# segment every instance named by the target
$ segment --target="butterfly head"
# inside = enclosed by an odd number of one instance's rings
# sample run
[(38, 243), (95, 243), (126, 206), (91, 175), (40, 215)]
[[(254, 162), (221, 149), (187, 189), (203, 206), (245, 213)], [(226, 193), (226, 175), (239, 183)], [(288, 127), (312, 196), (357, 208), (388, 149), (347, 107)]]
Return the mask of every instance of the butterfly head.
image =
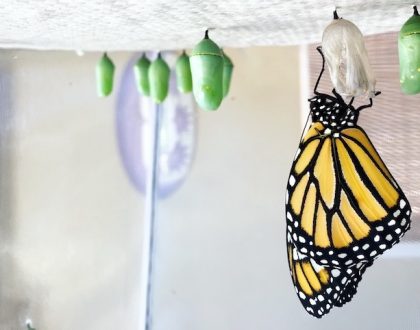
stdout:
[(309, 100), (310, 104), (312, 122), (320, 122), (327, 128), (333, 131), (339, 131), (347, 127), (355, 126), (358, 119), (358, 112), (351, 104), (347, 104), (341, 97), (334, 97), (330, 95), (320, 93)]

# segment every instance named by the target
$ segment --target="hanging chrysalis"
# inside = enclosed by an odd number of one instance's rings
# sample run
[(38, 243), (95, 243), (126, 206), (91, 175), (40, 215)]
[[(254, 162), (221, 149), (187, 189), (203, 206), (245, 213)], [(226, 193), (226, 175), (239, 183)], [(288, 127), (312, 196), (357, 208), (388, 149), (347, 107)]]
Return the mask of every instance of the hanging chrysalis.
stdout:
[(221, 103), (223, 98), (223, 55), (221, 50), (216, 43), (211, 40), (208, 35), (208, 31), (206, 31), (204, 39), (198, 44), (195, 47), (192, 51), (190, 58), (193, 87), (193, 92), (196, 100), (200, 107), (205, 110), (217, 110)]
[(113, 86), (113, 80), (114, 76), (115, 66), (112, 61), (105, 52), (102, 57), (98, 63), (97, 62), (96, 70), (97, 90), (98, 96), (102, 97), (107, 96), (112, 92)]
[(26, 323), (27, 330), (37, 330), (32, 326), (32, 322), (31, 320), (27, 320)]
[(177, 87), (180, 92), (184, 93), (188, 93), (192, 91), (192, 78), (191, 74), (190, 61), (188, 56), (184, 50), (183, 52), (179, 57), (177, 60), (176, 65), (176, 69)]
[(162, 57), (160, 53), (159, 53), (157, 58), (151, 64), (149, 68), (148, 74), (150, 87), (150, 95), (156, 103), (160, 103), (164, 101), (168, 94), (169, 84), (170, 69), (168, 65)]
[(229, 57), (227, 56), (225, 52), (223, 52), (224, 63), (223, 74), (223, 97), (226, 97), (229, 92), (232, 75), (234, 66), (233, 67), (233, 63)]
[(363, 95), (370, 97), (375, 97), (375, 87), (376, 81), (370, 65), (362, 34), (356, 25), (349, 21), (338, 17), (337, 12), (334, 10), (334, 20), (325, 28), (322, 38), (322, 48), (329, 70), (333, 85), (337, 92), (344, 97), (351, 97)]
[(146, 56), (144, 53), (143, 55), (137, 62), (133, 68), (135, 74), (136, 82), (137, 87), (139, 92), (140, 93), (146, 96), (150, 96), (150, 88), (149, 81), (148, 72), (150, 65), (150, 61)]
[(398, 44), (399, 50), (400, 77), (401, 89), (406, 94), (416, 94), (420, 92), (420, 17), (416, 6), (413, 6), (414, 12), (412, 17), (408, 19), (399, 32)]

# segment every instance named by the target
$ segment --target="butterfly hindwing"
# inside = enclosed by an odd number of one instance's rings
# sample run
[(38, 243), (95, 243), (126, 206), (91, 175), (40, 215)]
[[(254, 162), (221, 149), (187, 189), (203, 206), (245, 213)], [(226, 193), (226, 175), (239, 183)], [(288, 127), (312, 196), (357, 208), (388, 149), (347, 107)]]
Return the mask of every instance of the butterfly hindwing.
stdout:
[(289, 234), (287, 246), (289, 266), (291, 277), (295, 287), (295, 290), (305, 310), (312, 315), (319, 318), (326, 314), (335, 306), (340, 307), (351, 300), (356, 293), (358, 284), (366, 267), (366, 263), (361, 263), (353, 267), (344, 269), (340, 269), (322, 266), (316, 263), (314, 259), (299, 253)]
[(365, 132), (358, 126), (344, 128), (333, 133), (320, 122), (314, 122), (303, 138), (292, 166), (287, 188), (286, 207), (287, 227), (293, 241), (299, 251), (310, 256), (319, 264), (340, 267), (346, 266), (351, 267), (363, 261), (369, 262), (397, 243), (410, 226), (410, 206), (402, 191), (379, 156)]

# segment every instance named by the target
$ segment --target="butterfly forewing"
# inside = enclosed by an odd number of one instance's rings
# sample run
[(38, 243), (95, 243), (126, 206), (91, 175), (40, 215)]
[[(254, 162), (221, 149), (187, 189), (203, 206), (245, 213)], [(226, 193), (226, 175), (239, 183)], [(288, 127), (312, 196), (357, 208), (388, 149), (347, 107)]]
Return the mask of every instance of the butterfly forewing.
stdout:
[(410, 206), (402, 191), (383, 162), (364, 131), (357, 126), (332, 131), (319, 122), (314, 122), (303, 138), (292, 166), (287, 189), (286, 214), (288, 231), (298, 251), (311, 257), (320, 264), (330, 266), (354, 266), (362, 261), (369, 262), (397, 243), (410, 226)]

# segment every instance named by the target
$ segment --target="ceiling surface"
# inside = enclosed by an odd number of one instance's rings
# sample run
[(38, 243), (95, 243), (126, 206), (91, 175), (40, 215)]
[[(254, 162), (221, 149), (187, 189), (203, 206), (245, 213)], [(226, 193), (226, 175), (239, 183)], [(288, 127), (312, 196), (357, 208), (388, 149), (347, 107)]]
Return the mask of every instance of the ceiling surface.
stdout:
[(340, 1), (314, 0), (295, 1), (291, 0), (213, 0), (178, 0), (34, 0), (30, 1), (6, 0), (0, 6), (0, 48), (18, 48), (91, 51), (92, 50), (161, 50), (190, 48), (201, 39), (206, 28), (214, 28), (210, 35), (216, 42), (225, 47), (241, 47), (267, 45), (289, 45), (319, 42), (324, 28), (332, 18), (332, 12), (337, 6), (339, 15), (353, 21), (365, 34), (398, 31), (403, 23), (411, 16), (413, 1), (395, 1), (379, 0), (375, 1), (345, 0)]

